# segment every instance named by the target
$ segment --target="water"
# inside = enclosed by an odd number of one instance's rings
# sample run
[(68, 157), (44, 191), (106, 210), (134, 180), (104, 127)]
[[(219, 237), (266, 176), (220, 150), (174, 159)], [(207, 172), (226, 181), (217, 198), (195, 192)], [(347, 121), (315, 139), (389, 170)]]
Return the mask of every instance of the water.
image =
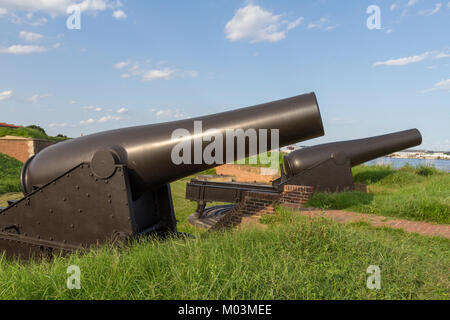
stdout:
[(450, 172), (450, 160), (442, 160), (420, 159), (410, 159), (390, 158), (382, 157), (365, 163), (365, 165), (389, 165), (395, 168), (400, 168), (407, 164), (417, 167), (422, 165), (427, 166), (431, 166), (443, 171)]

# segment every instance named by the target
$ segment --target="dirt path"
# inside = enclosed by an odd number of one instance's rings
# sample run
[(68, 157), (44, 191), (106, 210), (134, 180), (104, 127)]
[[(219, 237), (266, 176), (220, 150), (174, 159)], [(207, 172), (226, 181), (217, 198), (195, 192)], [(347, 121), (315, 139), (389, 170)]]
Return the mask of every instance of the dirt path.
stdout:
[[(427, 236), (441, 236), (450, 239), (450, 225), (440, 225), (423, 222), (412, 221), (400, 219), (394, 219), (383, 216), (381, 216), (336, 210), (306, 209), (300, 209), (300, 215), (315, 218), (328, 218), (340, 223), (344, 223), (364, 221), (369, 223), (375, 227), (380, 227), (384, 226), (403, 230), (410, 233), (416, 233)], [(267, 225), (259, 223), (259, 219), (262, 215), (255, 215), (251, 216), (244, 216), (237, 228), (255, 228), (266, 229)]]
[(315, 217), (321, 217), (330, 218), (338, 222), (343, 223), (365, 221), (376, 227), (386, 226), (387, 227), (391, 227), (395, 229), (401, 229), (407, 232), (430, 236), (440, 236), (450, 238), (450, 225), (440, 225), (423, 222), (412, 221), (400, 219), (394, 219), (381, 216), (334, 210), (321, 210), (301, 209), (300, 214), (304, 216)]

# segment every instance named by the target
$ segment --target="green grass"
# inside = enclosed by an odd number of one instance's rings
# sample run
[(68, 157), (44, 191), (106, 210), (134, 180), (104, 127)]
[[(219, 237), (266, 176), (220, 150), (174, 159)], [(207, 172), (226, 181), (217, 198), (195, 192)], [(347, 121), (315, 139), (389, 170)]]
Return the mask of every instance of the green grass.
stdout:
[(411, 220), (432, 222), (444, 224), (450, 224), (450, 174), (428, 167), (420, 167), (416, 168), (408, 166), (395, 170), (387, 166), (370, 167), (360, 166), (353, 169), (353, 173), (355, 182), (368, 184), (370, 193), (348, 192), (336, 194), (315, 194), (307, 205), (313, 207), (345, 210), (403, 218)]
[[(111, 246), (95, 249), (85, 254), (74, 254), (66, 258), (57, 257), (52, 261), (43, 260), (21, 263), (0, 258), (0, 299), (445, 299), (449, 299), (450, 239), (421, 236), (387, 228), (374, 228), (365, 223), (340, 224), (327, 220), (301, 217), (285, 209), (278, 208), (275, 215), (263, 217), (262, 222), (268, 225), (267, 231), (242, 229), (213, 233), (191, 226), (187, 221), (187, 216), (195, 211), (196, 204), (185, 199), (186, 178), (171, 184), (179, 231), (195, 234), (195, 239), (174, 238), (163, 241), (156, 239), (141, 239), (132, 245), (120, 248)], [(448, 174), (424, 168), (415, 169), (409, 168), (398, 171), (385, 167), (357, 167), (354, 172), (356, 181), (370, 183), (371, 194), (347, 193), (330, 204), (337, 206), (352, 207), (356, 206), (389, 209), (389, 215), (398, 210), (408, 208), (409, 203), (434, 197), (437, 204), (448, 204)], [(365, 272), (370, 265), (378, 265), (381, 269), (381, 290), (368, 290), (365, 284), (369, 275)], [(66, 289), (67, 269), (71, 264), (81, 267), (81, 290)], [(2, 172), (8, 172), (7, 177), (15, 177), (17, 184), (20, 165), (5, 157), (0, 160)], [(19, 194), (0, 195), (0, 203), (11, 198), (19, 198)], [(383, 199), (394, 199), (396, 204), (377, 203)], [(408, 217), (415, 214), (409, 211)]]
[(20, 183), (20, 173), (22, 165), (21, 162), (6, 155), (0, 153), (0, 194), (12, 192), (18, 192), (21, 190)]
[[(384, 228), (373, 228), (361, 223), (344, 225), (325, 220), (311, 220), (279, 209), (275, 217), (265, 223), (269, 224), (268, 230), (243, 230), (204, 234), (196, 239), (142, 240), (131, 246), (120, 248), (106, 247), (81, 255), (75, 254), (68, 258), (57, 257), (51, 262), (33, 262), (25, 265), (0, 259), (0, 299), (448, 299), (450, 287), (448, 272), (450, 265), (449, 251), (450, 241), (442, 238), (429, 238)], [(366, 270), (371, 265), (378, 265), (381, 269), (381, 290), (372, 291), (366, 288), (367, 275)], [(67, 269), (72, 264), (81, 268), (81, 290), (70, 290), (66, 289)]]

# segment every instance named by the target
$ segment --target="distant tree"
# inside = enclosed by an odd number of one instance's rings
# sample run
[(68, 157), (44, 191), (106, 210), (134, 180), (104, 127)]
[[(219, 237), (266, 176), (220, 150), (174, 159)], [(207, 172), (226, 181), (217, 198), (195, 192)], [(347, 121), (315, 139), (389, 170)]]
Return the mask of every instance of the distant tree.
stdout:
[(44, 129), (39, 126), (35, 125), (29, 125), (31, 126), (27, 126), (27, 128), (34, 129), (39, 131), (45, 135), (47, 135)]

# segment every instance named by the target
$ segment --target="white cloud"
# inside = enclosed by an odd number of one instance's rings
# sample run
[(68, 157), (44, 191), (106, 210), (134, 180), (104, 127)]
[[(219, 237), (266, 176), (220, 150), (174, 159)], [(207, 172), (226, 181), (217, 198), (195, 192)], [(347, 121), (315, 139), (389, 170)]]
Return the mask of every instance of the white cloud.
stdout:
[(4, 15), (8, 14), (8, 11), (6, 9), (2, 8), (0, 8), (0, 15)]
[(86, 111), (92, 110), (96, 112), (100, 112), (104, 109), (100, 107), (96, 107), (92, 105), (87, 105), (89, 106), (83, 106), (82, 109), (84, 110), (88, 110)]
[(124, 11), (120, 10), (116, 10), (118, 11), (114, 11), (112, 15), (115, 19), (120, 20), (124, 20), (128, 18), (127, 14)]
[(121, 6), (120, 1), (114, 0), (0, 0), (0, 7), (8, 10), (9, 11), (24, 11), (28, 13), (39, 12), (46, 13), (52, 16), (55, 16), (65, 14), (68, 7), (72, 5), (79, 5), (82, 11), (102, 11), (110, 9), (115, 9)]
[(56, 43), (52, 45), (52, 48), (56, 49), (62, 46), (64, 44), (62, 43)]
[(106, 115), (108, 116), (104, 116), (98, 119), (90, 118), (89, 119), (80, 121), (80, 122), (81, 125), (85, 125), (97, 123), (103, 123), (111, 121), (116, 121), (121, 120), (121, 118), (117, 116), (111, 115)]
[(318, 20), (319, 21), (311, 22), (309, 23), (307, 27), (309, 29), (320, 29), (331, 30), (335, 28), (337, 26), (329, 26), (331, 25), (326, 26), (328, 23), (329, 25), (329, 20), (327, 18), (323, 17)]
[(129, 110), (126, 108), (123, 107), (121, 108), (116, 111), (118, 114), (127, 113)]
[(46, 98), (51, 96), (51, 94), (36, 94), (27, 99), (27, 101), (34, 103), (36, 103), (41, 99)]
[(183, 70), (167, 68), (163, 68), (165, 69), (157, 69), (145, 71), (142, 75), (142, 80), (144, 81), (163, 80), (170, 80), (176, 78), (193, 78), (197, 77), (199, 73), (196, 71)]
[(157, 119), (186, 119), (190, 117), (183, 113), (178, 109), (159, 109), (161, 110), (152, 109), (151, 112), (155, 115)]
[(434, 57), (437, 59), (449, 58), (450, 57), (450, 53), (446, 53), (442, 52), (438, 54)]
[(434, 91), (439, 91), (443, 90), (448, 91), (450, 92), (450, 79), (446, 79), (448, 80), (443, 80), (435, 84), (432, 88), (425, 90), (424, 90), (420, 93), (426, 93)]
[(22, 40), (29, 42), (38, 42), (44, 37), (42, 34), (31, 32), (24, 31), (20, 31), (19, 36)]
[(159, 70), (158, 69), (146, 71), (142, 76), (143, 81), (161, 80), (160, 79), (164, 80), (168, 80), (172, 79), (176, 71), (177, 70), (166, 68)]
[(119, 62), (114, 65), (115, 68), (117, 69), (121, 69), (128, 66), (130, 63), (130, 61), (121, 61), (123, 62)]
[(447, 7), (449, 10), (450, 8), (450, 2), (448, 2)]
[(417, 2), (417, 0), (409, 0), (408, 4), (406, 5), (410, 6), (414, 6)]
[(392, 4), (390, 7), (390, 11), (393, 11), (399, 8), (400, 7), (396, 4)]
[(46, 51), (47, 50), (45, 47), (32, 45), (13, 45), (7, 48), (0, 48), (0, 53), (9, 54), (16, 54), (14, 55), (24, 54), (41, 53)]
[[(121, 78), (126, 79), (136, 77), (140, 77), (142, 81), (165, 80), (170, 80), (176, 78), (197, 77), (199, 73), (196, 71), (184, 70), (166, 67), (167, 68), (143, 69), (141, 68), (138, 63), (134, 63), (125, 73), (121, 74)], [(127, 61), (125, 62), (120, 62), (115, 65), (116, 69), (121, 69), (131, 64), (131, 61)]]
[(401, 58), (388, 60), (386, 61), (382, 61), (374, 63), (373, 66), (378, 66), (382, 65), (391, 66), (402, 66), (407, 65), (413, 63), (417, 63), (422, 61), (426, 59), (439, 59), (448, 58), (450, 57), (450, 53), (444, 52), (433, 51), (429, 51), (418, 55)]
[(377, 62), (372, 65), (374, 66), (378, 66), (382, 65), (391, 66), (402, 66), (407, 65), (412, 63), (416, 63), (424, 60), (424, 59), (431, 53), (427, 52), (420, 55), (406, 57), (402, 58), (387, 60), (388, 61)]
[(277, 42), (285, 38), (287, 31), (297, 27), (302, 22), (303, 18), (299, 18), (293, 22), (285, 21), (280, 21), (282, 15), (276, 15), (254, 4), (250, 4), (245, 7), (238, 9), (233, 18), (226, 24), (225, 29), (226, 38), (232, 41), (240, 41), (238, 40), (249, 41), (250, 43), (265, 42)]
[(96, 122), (93, 118), (89, 118), (91, 119), (79, 121), (81, 122), (79, 123), (83, 125), (95, 123)]
[(13, 94), (13, 91), (9, 90), (10, 91), (6, 91), (0, 92), (0, 101), (3, 101), (11, 98)]
[(111, 121), (115, 120), (117, 121), (121, 119), (120, 117), (111, 115), (107, 115), (107, 116), (102, 117), (96, 122), (102, 123)]
[(74, 100), (72, 100), (68, 103), (72, 104), (76, 104), (77, 102)]
[(301, 24), (305, 18), (301, 17), (296, 20), (292, 22), (289, 22), (287, 26), (287, 30), (290, 30), (295, 28)]
[(436, 3), (435, 7), (432, 9), (424, 10), (420, 10), (419, 13), (420, 15), (424, 15), (429, 16), (433, 15), (439, 12), (442, 7), (442, 3)]

